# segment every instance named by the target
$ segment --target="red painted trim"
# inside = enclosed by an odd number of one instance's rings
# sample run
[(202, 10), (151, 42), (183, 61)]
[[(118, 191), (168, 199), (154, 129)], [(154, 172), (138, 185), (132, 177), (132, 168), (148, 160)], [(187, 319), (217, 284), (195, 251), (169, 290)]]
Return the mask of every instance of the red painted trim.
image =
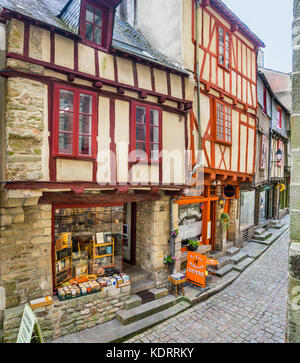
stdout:
[(74, 70), (77, 71), (78, 71), (79, 67), (78, 52), (78, 42), (74, 42)]
[(134, 87), (138, 88), (139, 87), (138, 84), (138, 76), (137, 69), (137, 65), (135, 61), (132, 61), (133, 72), (134, 82)]
[(171, 94), (172, 96), (171, 87), (170, 72), (166, 72), (167, 82), (167, 93), (170, 98)]
[[(55, 83), (53, 93), (54, 91), (54, 98), (53, 107), (54, 111), (53, 120), (53, 127), (52, 132), (53, 136), (52, 145), (52, 157), (66, 157), (68, 158), (73, 157), (77, 158), (81, 160), (86, 158), (95, 160), (97, 155), (97, 149), (98, 109), (97, 105), (98, 101), (97, 93), (84, 90), (79, 87), (67, 86), (59, 83)], [(73, 129), (72, 133), (73, 147), (72, 154), (64, 154), (59, 151), (58, 141), (59, 139), (59, 119), (60, 91), (65, 90), (73, 92)], [(91, 130), (88, 135), (91, 135), (91, 155), (81, 155), (78, 148), (79, 138), (79, 100), (80, 94), (84, 94), (88, 95), (92, 97), (92, 113)]]
[[(182, 102), (185, 104), (191, 103), (191, 101), (184, 100), (169, 96), (158, 93), (154, 91), (141, 89), (136, 87), (124, 84), (118, 83), (118, 81), (112, 81), (81, 72), (77, 71), (67, 68), (51, 64), (40, 60), (27, 57), (14, 53), (8, 53), (7, 58), (17, 59), (39, 65), (47, 68), (67, 75), (72, 74), (78, 78), (86, 80), (92, 82), (97, 81), (101, 81), (103, 84), (114, 87), (121, 87), (127, 90), (138, 92), (143, 92), (143, 91), (148, 93), (148, 95), (152, 95), (157, 97), (161, 97), (161, 96), (165, 97), (169, 100), (178, 103)], [(155, 84), (153, 75), (152, 86)], [(117, 74), (117, 69), (115, 66), (115, 74)], [(11, 71), (14, 72), (19, 72), (17, 71)]]
[(154, 93), (156, 89), (155, 84), (155, 80), (154, 71), (153, 67), (150, 67), (151, 81), (152, 90)]
[[(132, 101), (131, 106), (132, 111), (131, 118), (131, 122), (130, 120), (131, 125), (130, 144), (129, 149), (131, 157), (129, 161), (134, 163), (138, 161), (138, 160), (135, 154), (136, 148), (136, 108), (139, 107), (145, 108), (146, 114), (146, 121), (145, 126), (146, 130), (145, 139), (145, 146), (147, 158), (146, 162), (157, 162), (161, 163), (162, 161), (161, 153), (162, 147), (162, 109), (159, 107), (150, 105), (142, 102), (136, 101)], [(159, 119), (159, 143), (158, 141), (159, 147), (159, 161), (154, 160), (154, 161), (151, 160), (150, 143), (150, 131), (151, 127), (150, 122), (150, 110), (154, 110), (158, 111)], [(142, 161), (144, 160), (139, 160)]]
[(116, 83), (118, 83), (118, 69), (117, 62), (117, 58), (114, 54), (113, 58), (114, 70), (114, 78)]
[(30, 30), (30, 24), (26, 22), (24, 24), (24, 43), (23, 54), (25, 57), (29, 57), (29, 46)]

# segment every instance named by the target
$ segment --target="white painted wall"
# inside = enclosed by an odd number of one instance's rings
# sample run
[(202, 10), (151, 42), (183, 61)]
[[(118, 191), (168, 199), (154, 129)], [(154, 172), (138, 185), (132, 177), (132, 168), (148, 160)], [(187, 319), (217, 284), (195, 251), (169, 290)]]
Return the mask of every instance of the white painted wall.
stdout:
[(174, 62), (181, 64), (183, 63), (182, 38), (182, 0), (151, 0), (151, 7), (149, 4), (149, 0), (137, 0), (137, 27), (157, 50)]

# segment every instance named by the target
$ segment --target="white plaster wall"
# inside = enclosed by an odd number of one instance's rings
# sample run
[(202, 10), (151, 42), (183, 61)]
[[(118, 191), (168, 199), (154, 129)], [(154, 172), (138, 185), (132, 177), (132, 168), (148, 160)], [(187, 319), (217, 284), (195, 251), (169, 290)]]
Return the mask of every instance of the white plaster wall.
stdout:
[(183, 63), (182, 40), (182, 0), (151, 0), (151, 7), (148, 0), (137, 0), (137, 27), (145, 36), (156, 49), (172, 60), (178, 63)]

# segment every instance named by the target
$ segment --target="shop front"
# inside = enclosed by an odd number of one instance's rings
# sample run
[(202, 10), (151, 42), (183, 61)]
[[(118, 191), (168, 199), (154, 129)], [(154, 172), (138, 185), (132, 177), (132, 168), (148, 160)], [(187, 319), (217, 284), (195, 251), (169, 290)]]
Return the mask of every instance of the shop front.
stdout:
[(215, 189), (212, 187), (206, 186), (203, 193), (199, 196), (187, 197), (181, 197), (176, 203), (178, 206), (178, 235), (176, 242), (181, 253), (181, 269), (185, 269), (187, 258), (187, 254), (191, 241), (198, 241), (199, 243), (198, 252), (203, 253), (207, 253), (215, 249), (215, 236), (216, 214), (216, 204), (219, 197), (215, 195)]
[[(53, 273), (54, 291), (60, 286), (67, 286), (82, 282), (87, 282), (92, 275), (104, 286), (105, 282), (98, 279), (98, 278), (111, 276), (120, 274), (123, 270), (123, 227), (126, 216), (123, 204), (106, 205), (97, 206), (89, 205), (55, 205), (53, 208), (54, 237), (53, 244)], [(110, 286), (111, 282), (107, 281), (107, 286)]]

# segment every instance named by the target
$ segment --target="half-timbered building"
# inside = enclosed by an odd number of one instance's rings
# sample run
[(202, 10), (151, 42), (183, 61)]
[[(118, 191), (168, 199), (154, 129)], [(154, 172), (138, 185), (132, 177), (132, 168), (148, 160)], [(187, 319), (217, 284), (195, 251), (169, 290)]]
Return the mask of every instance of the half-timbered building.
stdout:
[[(190, 164), (197, 169), (199, 164), (203, 166), (204, 182), (203, 191), (195, 191), (194, 195), (182, 196), (177, 201), (179, 235), (176, 241), (176, 251), (181, 250), (181, 267), (184, 267), (185, 257), (185, 243), (188, 238), (196, 238), (202, 241), (201, 251), (225, 251), (229, 244), (240, 245), (240, 192), (245, 186), (253, 181), (255, 170), (257, 111), (257, 50), (265, 45), (221, 0), (186, 1), (176, 0), (168, 1), (168, 6), (162, 5), (160, 1), (152, 0), (150, 11), (145, 0), (127, 1), (127, 5), (135, 10), (135, 19), (125, 18), (129, 21), (146, 36), (157, 49), (173, 61), (183, 65), (190, 74), (189, 82), (193, 90), (193, 107), (189, 115), (187, 128), (188, 146), (190, 153)], [(224, 212), (230, 219), (230, 229), (225, 233), (222, 227), (221, 216)], [(191, 226), (189, 214), (194, 215), (194, 220), (198, 225), (198, 229)], [(126, 10), (119, 13), (126, 15)], [(126, 6), (126, 0), (121, 6)]]
[[(10, 0), (0, 0), (1, 85), (1, 208), (0, 285), (5, 288), (6, 306), (3, 319), (4, 341), (15, 341), (24, 304), (33, 299), (47, 296), (54, 297), (58, 287), (72, 279), (97, 271), (102, 273), (127, 272), (131, 279), (131, 285), (99, 293), (95, 299), (95, 308), (89, 309), (90, 300), (83, 296), (74, 303), (55, 301), (41, 317), (44, 339), (50, 339), (113, 319), (131, 293), (164, 286), (168, 276), (163, 257), (170, 253), (170, 213), (173, 195), (178, 195), (187, 187), (186, 158), (184, 151), (188, 148), (188, 126), (187, 115), (192, 106), (193, 98), (187, 80), (190, 74), (153, 48), (144, 36), (114, 14), (120, 0), (81, 0), (24, 1), (18, 4)], [(68, 308), (68, 318), (63, 314)], [(133, 280), (136, 273), (140, 278)]]

